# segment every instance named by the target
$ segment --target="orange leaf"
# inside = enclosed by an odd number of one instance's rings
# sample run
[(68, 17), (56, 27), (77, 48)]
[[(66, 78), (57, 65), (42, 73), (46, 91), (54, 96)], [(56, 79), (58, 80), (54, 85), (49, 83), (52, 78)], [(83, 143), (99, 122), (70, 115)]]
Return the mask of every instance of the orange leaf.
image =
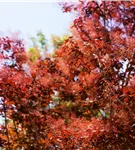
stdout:
[(129, 91), (130, 93), (134, 92), (133, 88), (129, 87), (123, 87), (122, 92), (123, 90), (123, 94), (127, 94)]
[(48, 133), (48, 135), (47, 135), (49, 139), (52, 138), (52, 133)]

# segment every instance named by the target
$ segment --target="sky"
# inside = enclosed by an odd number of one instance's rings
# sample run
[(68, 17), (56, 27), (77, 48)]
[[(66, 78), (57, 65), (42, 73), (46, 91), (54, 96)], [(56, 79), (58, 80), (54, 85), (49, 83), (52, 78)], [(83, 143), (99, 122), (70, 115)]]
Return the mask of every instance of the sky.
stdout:
[(68, 33), (68, 30), (71, 24), (74, 17), (73, 14), (67, 13), (63, 13), (60, 6), (59, 6), (57, 2), (0, 2), (0, 21), (1, 19), (0, 26), (0, 36), (10, 35), (11, 33), (20, 32), (21, 38), (23, 38), (27, 41), (29, 37), (33, 36), (40, 30), (45, 34), (47, 38), (50, 38), (50, 35), (53, 34), (58, 35), (62, 35)]

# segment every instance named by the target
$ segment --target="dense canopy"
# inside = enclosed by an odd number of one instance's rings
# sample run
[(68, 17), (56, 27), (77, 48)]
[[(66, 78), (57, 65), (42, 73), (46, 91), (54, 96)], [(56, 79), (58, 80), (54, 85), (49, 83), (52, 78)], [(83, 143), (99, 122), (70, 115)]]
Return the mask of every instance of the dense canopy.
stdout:
[(131, 150), (135, 149), (135, 60), (135, 1), (102, 1), (101, 3), (94, 1), (81, 1), (75, 4), (63, 3), (61, 8), (65, 12), (70, 12), (75, 11), (77, 15), (71, 27), (72, 34), (61, 46), (56, 48), (54, 57), (39, 58), (35, 61), (31, 62), (21, 40), (12, 40), (6, 37), (0, 39), (0, 57), (1, 61), (0, 72), (0, 114), (2, 115), (4, 123), (0, 126), (0, 147), (7, 150), (49, 150), (58, 149), (67, 150), (71, 149), (76, 150)]

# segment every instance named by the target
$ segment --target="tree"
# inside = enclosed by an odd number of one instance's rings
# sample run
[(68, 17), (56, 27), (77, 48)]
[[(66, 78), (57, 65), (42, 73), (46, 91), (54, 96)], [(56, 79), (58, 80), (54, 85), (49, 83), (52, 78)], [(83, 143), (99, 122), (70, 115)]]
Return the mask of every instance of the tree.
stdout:
[[(84, 2), (82, 1), (74, 5), (63, 4), (63, 11), (76, 11), (78, 14), (71, 28), (72, 34), (57, 51), (54, 59), (48, 58), (44, 60), (39, 60), (29, 66), (29, 69), (24, 69), (24, 64), (27, 64), (27, 58), (23, 46), (20, 41), (11, 41), (8, 39), (1, 39), (0, 42), (2, 63), (8, 60), (12, 61), (11, 65), (8, 63), (3, 63), (0, 74), (1, 114), (4, 118), (5, 122), (1, 127), (1, 146), (8, 150), (13, 149), (37, 150), (38, 149), (101, 149), (105, 150), (120, 149), (120, 150), (127, 149), (131, 150), (135, 148), (135, 102), (135, 91), (134, 93), (135, 86), (134, 82), (135, 68), (135, 63), (134, 59), (135, 55), (135, 15), (135, 2), (131, 1), (121, 1), (117, 2), (111, 1), (104, 1), (100, 3), (93, 1)], [(11, 51), (11, 56), (4, 54), (9, 50)]]
[[(32, 42), (32, 46), (29, 48), (27, 52), (28, 58), (30, 61), (30, 62), (34, 63), (33, 62), (38, 60), (36, 59), (42, 58), (40, 59), (45, 59), (43, 58), (50, 56), (48, 57), (53, 57), (55, 54), (56, 49), (60, 48), (60, 46), (62, 46), (65, 41), (69, 38), (69, 35), (66, 34), (61, 36), (51, 35), (51, 39), (50, 43), (46, 41), (48, 40), (46, 39), (44, 34), (40, 31), (41, 32), (37, 32), (37, 36), (36, 37), (32, 37), (30, 38)], [(49, 49), (53, 49), (53, 51), (51, 50)]]
[(51, 37), (51, 41), (54, 48), (54, 49), (58, 49), (59, 47), (63, 45), (63, 44), (69, 37), (69, 35), (65, 35), (61, 36), (52, 35)]
[(47, 57), (47, 52), (49, 48), (48, 45), (47, 38), (46, 40), (44, 33), (43, 35), (42, 31), (38, 31), (36, 35), (36, 37), (31, 37), (30, 39), (32, 43), (31, 47), (29, 48), (27, 52), (27, 56), (29, 60), (30, 63), (34, 63), (33, 62), (38, 60), (40, 58), (45, 59), (43, 58)]
[(30, 38), (32, 42), (34, 48), (35, 47), (39, 47), (40, 49), (47, 50), (46, 47), (47, 49), (47, 40), (45, 36), (42, 32), (43, 31), (38, 31), (36, 35), (36, 37), (32, 37)]

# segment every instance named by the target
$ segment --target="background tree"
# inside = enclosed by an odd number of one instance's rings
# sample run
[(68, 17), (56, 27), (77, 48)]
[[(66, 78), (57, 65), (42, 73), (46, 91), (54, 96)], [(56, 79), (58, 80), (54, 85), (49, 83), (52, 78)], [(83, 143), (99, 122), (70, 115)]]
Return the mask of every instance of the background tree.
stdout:
[(30, 38), (32, 42), (32, 45), (27, 52), (28, 58), (31, 61), (29, 62), (33, 62), (40, 58), (45, 59), (43, 58), (50, 56), (48, 57), (53, 57), (55, 55), (55, 51), (62, 46), (65, 41), (69, 38), (69, 35), (66, 34), (61, 36), (51, 35), (51, 39), (50, 42), (46, 39), (44, 34), (40, 31), (39, 33), (38, 31), (36, 37), (32, 37)]
[(49, 45), (46, 38), (45, 37), (45, 36), (42, 31), (38, 31), (35, 37), (31, 37), (30, 39), (32, 43), (31, 47), (29, 48), (27, 52), (27, 56), (30, 61), (31, 62), (37, 61), (39, 58), (45, 59), (43, 58), (47, 57), (48, 54), (47, 54), (49, 47)]
[(63, 44), (69, 37), (69, 35), (65, 35), (61, 36), (52, 35), (51, 38), (51, 42), (54, 48), (54, 49), (58, 49), (59, 47), (63, 45)]
[(47, 47), (47, 38), (46, 40), (45, 36), (42, 31), (38, 31), (36, 35), (36, 37), (32, 37), (30, 38), (32, 42), (33, 46), (31, 47), (39, 47), (40, 49), (44, 49), (44, 51)]

